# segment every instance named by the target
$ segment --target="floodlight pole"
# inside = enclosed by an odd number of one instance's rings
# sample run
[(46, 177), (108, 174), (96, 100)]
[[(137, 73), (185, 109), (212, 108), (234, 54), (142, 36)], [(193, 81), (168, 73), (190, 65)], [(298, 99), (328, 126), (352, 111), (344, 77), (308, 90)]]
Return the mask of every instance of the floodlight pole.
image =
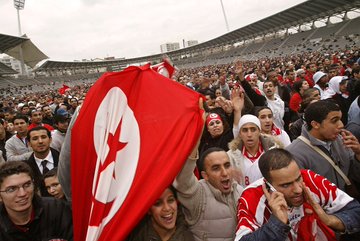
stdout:
[[(14, 7), (16, 8), (17, 12), (18, 25), (19, 37), (23, 36), (22, 35), (21, 27), (20, 16), (20, 10), (24, 10), (25, 0), (14, 0)], [(21, 71), (21, 75), (28, 75), (28, 74), (25, 67), (23, 55), (22, 48), (21, 44), (19, 48), (20, 65)]]
[(221, 6), (222, 6), (222, 10), (224, 17), (225, 22), (227, 30), (228, 33), (230, 30), (229, 31), (229, 27), (226, 15), (222, 0), (220, 0)]

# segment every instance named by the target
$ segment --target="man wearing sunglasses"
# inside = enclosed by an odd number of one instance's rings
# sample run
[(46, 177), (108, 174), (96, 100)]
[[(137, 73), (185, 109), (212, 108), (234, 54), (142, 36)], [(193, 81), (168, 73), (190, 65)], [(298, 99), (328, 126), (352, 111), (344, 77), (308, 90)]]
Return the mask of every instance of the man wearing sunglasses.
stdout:
[(19, 161), (15, 162), (6, 162), (0, 166), (0, 241), (50, 240), (53, 239), (69, 241), (73, 240), (72, 219), (72, 214), (70, 206), (66, 203), (52, 198), (41, 198), (36, 194), (37, 188), (34, 184), (34, 177), (30, 168), (26, 163)]

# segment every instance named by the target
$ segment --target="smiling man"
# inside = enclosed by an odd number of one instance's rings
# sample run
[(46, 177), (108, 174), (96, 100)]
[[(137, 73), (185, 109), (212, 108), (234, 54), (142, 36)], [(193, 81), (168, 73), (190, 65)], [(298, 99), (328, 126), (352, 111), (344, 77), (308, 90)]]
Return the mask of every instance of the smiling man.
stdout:
[(356, 137), (346, 130), (341, 120), (342, 114), (339, 106), (330, 100), (321, 100), (309, 105), (305, 111), (305, 124), (302, 128), (301, 138), (305, 138), (310, 142), (310, 145), (305, 143), (302, 139), (299, 138), (295, 140), (286, 148), (293, 156), (300, 168), (309, 169), (325, 177), (330, 181), (338, 186), (341, 190), (345, 190), (345, 181), (341, 176), (325, 158), (317, 151), (312, 148), (313, 145), (318, 148), (326, 155), (330, 157), (333, 161), (342, 171), (346, 176), (350, 177), (355, 181), (360, 183), (360, 144)]
[(265, 153), (259, 160), (259, 167), (264, 177), (253, 183), (245, 189), (239, 201), (238, 210), (238, 223), (235, 241), (246, 241), (250, 240), (265, 241), (308, 240), (318, 240), (325, 241), (336, 240), (336, 233), (354, 233), (360, 231), (360, 206), (358, 202), (339, 189), (333, 184), (323, 177), (309, 170), (300, 170), (292, 156), (288, 151), (281, 149), (272, 149)]
[(46, 189), (44, 183), (42, 176), (52, 169), (58, 165), (59, 153), (55, 150), (49, 147), (52, 140), (50, 131), (46, 128), (42, 126), (38, 126), (28, 131), (27, 135), (27, 139), (29, 143), (33, 150), (33, 153), (27, 161), (32, 170), (35, 175), (35, 181), (39, 188), (42, 196), (50, 196)]
[(15, 162), (6, 162), (0, 166), (0, 241), (17, 241), (40, 240), (60, 240), (69, 241), (73, 240), (72, 217), (71, 208), (67, 203), (50, 198), (40, 198), (36, 193), (37, 188), (33, 181), (34, 177), (30, 167), (24, 162), (17, 161)]

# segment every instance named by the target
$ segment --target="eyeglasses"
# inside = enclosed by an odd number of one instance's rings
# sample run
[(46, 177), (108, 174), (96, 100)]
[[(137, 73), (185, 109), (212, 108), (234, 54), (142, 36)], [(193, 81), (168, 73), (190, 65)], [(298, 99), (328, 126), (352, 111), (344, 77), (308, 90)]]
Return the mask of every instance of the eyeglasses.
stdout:
[(16, 186), (10, 186), (8, 187), (4, 190), (0, 190), (0, 192), (3, 192), (9, 195), (19, 193), (17, 192), (21, 189), (19, 188), (23, 188), (24, 191), (29, 191), (33, 190), (34, 186), (33, 180), (32, 182), (31, 180), (29, 181), (24, 183), (24, 184)]

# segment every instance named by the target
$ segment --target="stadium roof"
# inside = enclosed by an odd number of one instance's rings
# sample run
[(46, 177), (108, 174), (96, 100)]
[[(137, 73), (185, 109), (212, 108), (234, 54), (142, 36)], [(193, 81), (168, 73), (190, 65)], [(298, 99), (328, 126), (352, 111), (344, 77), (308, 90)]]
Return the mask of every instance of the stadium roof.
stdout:
[(0, 34), (0, 53), (4, 53), (9, 55), (19, 60), (20, 60), (20, 47), (22, 48), (22, 52), (24, 61), (25, 64), (33, 68), (35, 67), (37, 63), (44, 59), (47, 59), (48, 57), (34, 45), (30, 39), (25, 36), (26, 37), (19, 37), (2, 34)]
[(21, 44), (30, 39), (23, 37), (18, 37), (2, 34), (0, 34), (0, 53), (4, 53), (8, 50)]
[[(320, 20), (338, 14), (360, 8), (360, 0), (309, 0), (302, 3), (278, 13), (223, 35), (216, 38), (200, 44), (186, 48), (166, 53), (171, 58), (184, 54), (190, 53), (219, 46), (222, 46), (255, 38), (255, 37), (278, 31), (300, 25), (305, 23)], [(114, 60), (110, 62), (106, 61), (90, 62), (64, 62), (48, 60), (37, 69), (38, 71), (65, 68), (80, 68), (84, 63), (88, 63), (92, 68), (100, 65), (115, 64), (122, 65), (138, 63), (149, 61), (160, 61), (162, 54), (154, 55), (128, 59)]]
[(13, 74), (17, 74), (18, 72), (4, 64), (0, 62), (0, 76), (2, 75)]

